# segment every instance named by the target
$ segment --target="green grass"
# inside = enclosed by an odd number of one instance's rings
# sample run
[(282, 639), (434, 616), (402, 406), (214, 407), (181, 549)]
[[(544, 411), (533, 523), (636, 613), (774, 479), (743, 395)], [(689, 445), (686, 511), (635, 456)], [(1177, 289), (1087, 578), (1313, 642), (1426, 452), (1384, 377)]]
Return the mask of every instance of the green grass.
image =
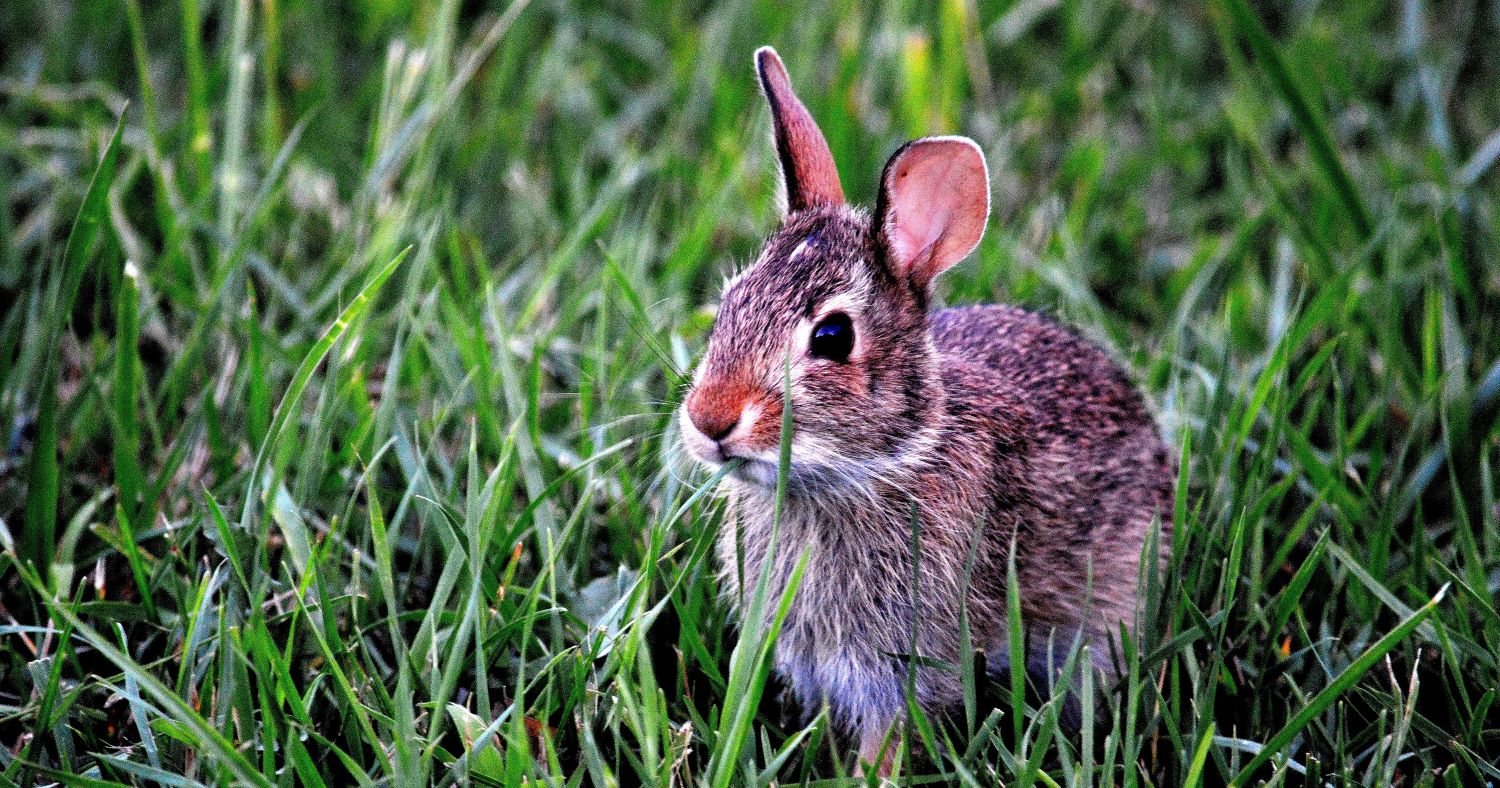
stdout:
[(1145, 578), (1154, 602), (1119, 687), (1084, 676), (1081, 730), (1008, 675), (985, 681), (964, 654), (965, 709), (913, 720), (895, 746), (908, 778), (982, 785), (1475, 784), (1500, 780), (1500, 513), (1496, 500), (1500, 396), (1499, 27), (1493, 4), (1052, 1), (820, 2), (794, 14), (776, 3), (532, 1), (503, 5), (407, 0), (337, 6), (317, 0), (19, 0), (0, 5), (0, 512), (0, 782), (174, 784), (726, 784), (851, 780), (849, 749), (818, 711), (791, 708), (765, 667), (775, 627), (739, 630), (720, 601), (712, 542), (720, 521), (709, 480), (673, 462), (671, 414), (710, 324), (718, 283), (776, 224), (776, 171), (749, 53), (774, 43), (829, 138), (851, 196), (868, 204), (884, 157), (916, 133), (967, 133), (983, 144), (994, 172), (994, 217), (980, 250), (939, 285), (946, 303), (1000, 300), (1052, 311), (1113, 348), (1147, 392), (1183, 462), (1168, 572)]

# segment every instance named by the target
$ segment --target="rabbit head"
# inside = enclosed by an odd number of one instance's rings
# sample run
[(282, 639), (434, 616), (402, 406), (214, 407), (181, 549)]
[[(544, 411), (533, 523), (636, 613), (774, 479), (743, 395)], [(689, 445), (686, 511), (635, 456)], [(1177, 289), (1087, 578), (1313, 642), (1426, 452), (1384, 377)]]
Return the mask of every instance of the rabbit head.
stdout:
[(928, 333), (928, 288), (938, 274), (963, 259), (980, 241), (988, 215), (988, 177), (983, 155), (976, 143), (961, 137), (930, 137), (905, 144), (885, 165), (873, 214), (846, 205), (834, 161), (821, 131), (793, 92), (784, 64), (768, 46), (755, 53), (756, 72), (770, 107), (774, 140), (786, 191), (786, 215), (754, 264), (727, 284), (708, 346), (682, 408), (680, 422), (685, 446), (696, 459), (713, 467), (740, 458), (735, 476), (753, 486), (774, 487), (778, 465), (784, 391), (790, 390), (793, 430), (788, 488), (794, 494), (868, 482), (920, 461), (932, 443), (943, 394)]

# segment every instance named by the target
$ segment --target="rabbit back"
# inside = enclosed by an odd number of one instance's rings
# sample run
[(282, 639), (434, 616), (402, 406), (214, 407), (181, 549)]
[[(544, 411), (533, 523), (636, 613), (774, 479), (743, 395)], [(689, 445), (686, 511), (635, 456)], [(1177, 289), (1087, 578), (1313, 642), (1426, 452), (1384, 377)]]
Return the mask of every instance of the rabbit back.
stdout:
[[(1120, 621), (1130, 624), (1135, 619), (1141, 553), (1151, 528), (1159, 528), (1163, 557), (1170, 543), (1175, 463), (1145, 403), (1125, 373), (1104, 351), (1072, 330), (1038, 313), (1003, 304), (937, 310), (931, 316), (930, 329), (949, 399), (948, 410), (986, 413), (1002, 456), (1012, 447), (1025, 454), (1026, 495), (1032, 507), (1015, 535), (1017, 571), (1029, 620), (1036, 626), (1056, 625), (1062, 632), (1082, 621), (1090, 634), (1107, 637)], [(1012, 538), (1004, 531), (995, 532), (998, 538)]]

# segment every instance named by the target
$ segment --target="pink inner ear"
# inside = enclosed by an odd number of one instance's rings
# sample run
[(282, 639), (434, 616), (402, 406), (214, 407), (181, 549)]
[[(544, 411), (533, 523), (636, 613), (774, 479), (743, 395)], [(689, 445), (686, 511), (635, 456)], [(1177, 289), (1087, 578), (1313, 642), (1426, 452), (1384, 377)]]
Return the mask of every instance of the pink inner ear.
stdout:
[(902, 210), (897, 215), (891, 242), (896, 255), (903, 260), (918, 263), (921, 257), (930, 255), (946, 231), (950, 220), (951, 207), (943, 193), (945, 182), (952, 169), (946, 162), (938, 161), (920, 169), (915, 166), (916, 162), (903, 162), (894, 174), (892, 188), (896, 194), (895, 205)]
[(922, 286), (969, 254), (982, 237), (988, 216), (988, 178), (984, 158), (976, 144), (964, 138), (946, 137), (917, 140), (899, 151), (887, 167), (882, 183), (884, 210), (880, 219), (891, 262)]

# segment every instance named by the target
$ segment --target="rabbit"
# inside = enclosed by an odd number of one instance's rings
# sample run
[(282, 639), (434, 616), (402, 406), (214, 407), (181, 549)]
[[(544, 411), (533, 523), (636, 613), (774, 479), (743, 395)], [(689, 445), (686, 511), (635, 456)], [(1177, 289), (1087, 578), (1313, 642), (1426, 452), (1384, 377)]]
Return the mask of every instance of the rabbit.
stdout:
[[(873, 212), (847, 205), (826, 138), (793, 91), (785, 67), (774, 49), (762, 47), (753, 60), (769, 109), (786, 198), (784, 219), (753, 264), (726, 283), (714, 326), (679, 412), (679, 437), (691, 458), (711, 468), (738, 461), (721, 483), (726, 512), (716, 547), (728, 603), (742, 610), (766, 566), (773, 609), (804, 552), (808, 563), (775, 645), (773, 666), (804, 710), (827, 706), (839, 733), (858, 742), (858, 768), (890, 774), (895, 726), (904, 719), (913, 643), (916, 649), (915, 697), (925, 710), (951, 708), (962, 701), (961, 678), (933, 662), (958, 663), (960, 606), (966, 603), (972, 643), (992, 654), (1007, 654), (1007, 573), (1013, 545), (1030, 674), (1045, 679), (1077, 637), (1091, 646), (1095, 669), (1114, 679), (1120, 632), (1136, 626), (1142, 556), (1151, 528), (1169, 545), (1176, 463), (1142, 397), (1107, 353), (1047, 316), (997, 304), (931, 310), (933, 279), (975, 250), (989, 216), (988, 170), (982, 149), (969, 138), (937, 135), (906, 143), (885, 164)], [(790, 457), (775, 552), (771, 553), (784, 391), (791, 392)]]

